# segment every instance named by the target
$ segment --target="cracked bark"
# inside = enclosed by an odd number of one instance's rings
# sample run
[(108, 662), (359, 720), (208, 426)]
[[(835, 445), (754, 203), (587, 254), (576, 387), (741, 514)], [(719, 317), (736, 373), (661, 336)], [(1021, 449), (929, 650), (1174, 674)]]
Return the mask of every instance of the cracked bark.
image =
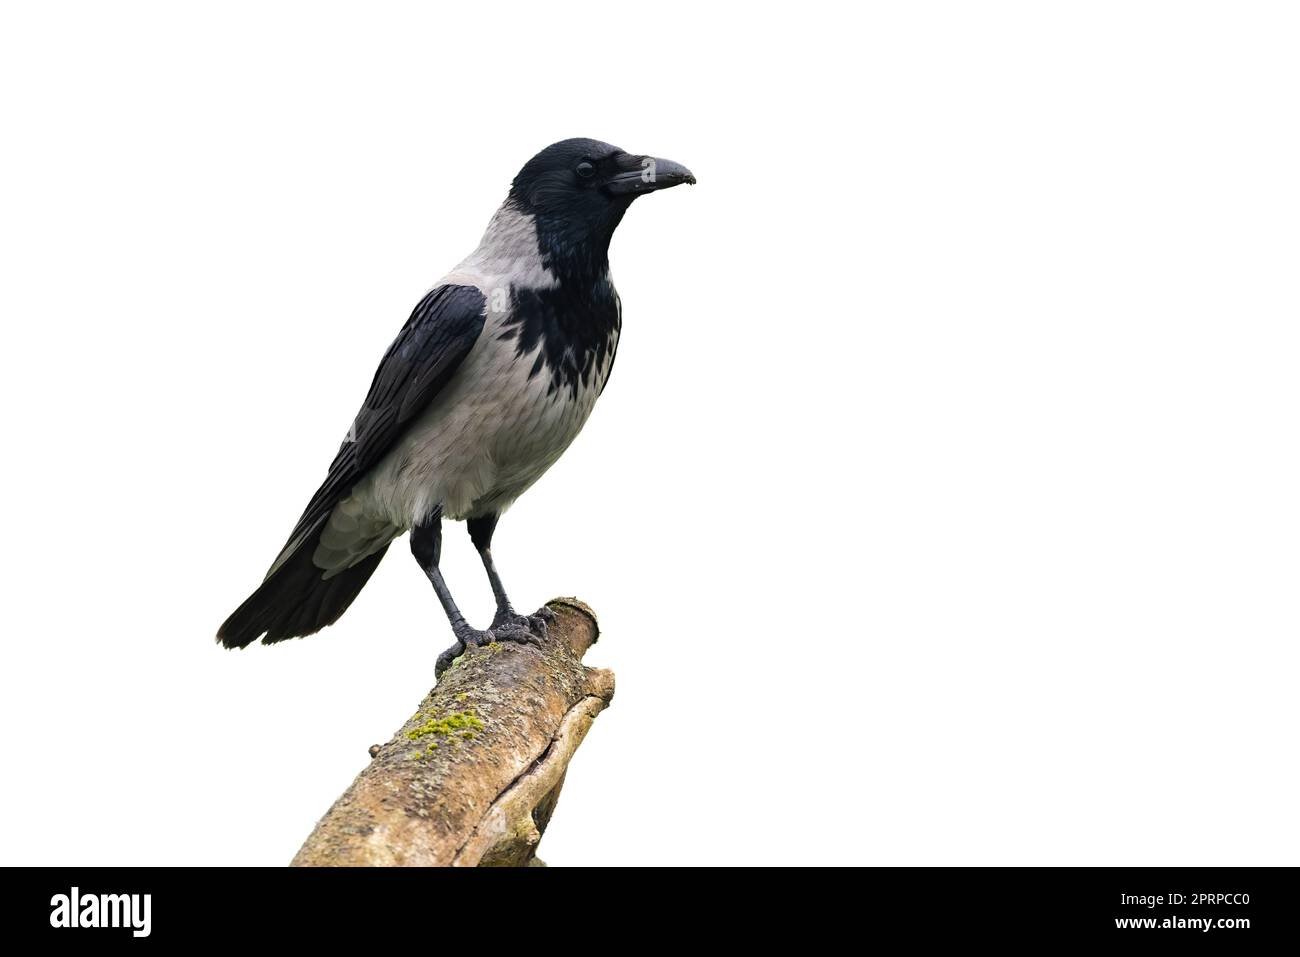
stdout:
[(613, 672), (583, 666), (582, 657), (599, 634), (592, 609), (576, 599), (562, 598), (548, 603), (556, 617), (541, 648), (505, 643), (470, 652), (456, 661), (388, 744), (371, 747), (372, 760), (322, 818), (292, 861), (292, 866), (527, 866), (535, 863), (536, 848), (554, 810), (570, 761), (597, 715), (611, 702), (614, 690)]

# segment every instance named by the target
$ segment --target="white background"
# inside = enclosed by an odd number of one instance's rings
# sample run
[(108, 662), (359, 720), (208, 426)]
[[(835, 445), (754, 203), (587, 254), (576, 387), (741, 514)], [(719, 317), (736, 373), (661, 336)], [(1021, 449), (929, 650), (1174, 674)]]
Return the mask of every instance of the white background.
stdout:
[[(8, 5), (0, 21), (0, 303), (4, 410), (2, 674), (3, 864), (280, 864), (427, 688), (450, 629), (402, 541), (340, 624), (311, 639), (236, 653), (213, 646), (214, 629), (256, 584), (321, 478), (386, 346), (428, 286), (472, 249), (520, 164), (552, 140), (586, 135), (687, 163), (700, 183), (638, 201), (611, 248), (626, 324), (614, 377), (588, 427), (560, 463), (502, 520), (495, 551), (520, 606), (577, 593), (600, 612), (605, 636), (587, 660), (617, 670), (619, 694), (578, 755), (541, 855), (552, 864), (1296, 864), (1300, 781), (1296, 767), (1300, 460), (1297, 450), (1300, 217), (1299, 32), (1287, 5), (1218, 3), (657, 5), (539, 4)], [(492, 599), (462, 527), (447, 528), (448, 579), (473, 619), (485, 622)]]

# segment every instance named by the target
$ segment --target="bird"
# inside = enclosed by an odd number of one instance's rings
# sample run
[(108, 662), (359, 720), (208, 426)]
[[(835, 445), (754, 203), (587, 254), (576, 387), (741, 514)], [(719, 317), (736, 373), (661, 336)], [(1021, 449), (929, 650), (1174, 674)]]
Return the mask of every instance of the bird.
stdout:
[[(431, 584), (456, 641), (435, 660), (437, 677), (466, 650), (494, 642), (540, 644), (554, 615), (544, 607), (530, 616), (515, 611), (495, 565), (490, 544), (500, 516), (555, 463), (581, 430), (610, 377), (622, 325), (622, 305), (610, 276), (608, 252), (613, 233), (637, 197), (697, 180), (688, 168), (671, 160), (628, 152), (599, 140), (573, 137), (548, 146), (522, 166), (474, 251), (424, 295), (381, 359), (370, 388), (324, 478), (258, 588), (220, 625), (216, 641), (229, 649), (311, 635), (338, 621), (364, 587), (394, 540), (409, 531), (411, 552)], [(443, 520), (465, 522), (495, 598), (496, 614), (485, 629), (467, 623), (439, 570)]]

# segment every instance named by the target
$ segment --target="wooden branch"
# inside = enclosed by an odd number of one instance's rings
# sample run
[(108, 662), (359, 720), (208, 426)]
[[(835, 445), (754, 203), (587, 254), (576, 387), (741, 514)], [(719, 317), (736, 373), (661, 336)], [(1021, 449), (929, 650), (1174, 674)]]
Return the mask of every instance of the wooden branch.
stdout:
[(292, 861), (292, 866), (525, 866), (535, 863), (535, 850), (554, 810), (570, 760), (597, 715), (611, 702), (614, 690), (613, 672), (585, 667), (581, 658), (598, 637), (597, 619), (589, 607), (574, 598), (562, 598), (547, 603), (556, 616), (541, 647), (502, 643), (469, 652), (454, 662), (391, 741), (371, 748), (372, 760), (322, 818)]

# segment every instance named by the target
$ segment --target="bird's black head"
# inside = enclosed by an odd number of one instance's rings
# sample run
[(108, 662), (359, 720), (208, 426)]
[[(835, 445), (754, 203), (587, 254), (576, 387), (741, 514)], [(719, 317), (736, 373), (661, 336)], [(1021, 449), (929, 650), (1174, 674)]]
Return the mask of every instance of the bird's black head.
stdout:
[(639, 195), (685, 183), (695, 184), (695, 177), (685, 166), (666, 159), (628, 153), (605, 142), (582, 138), (560, 141), (541, 151), (524, 165), (512, 183), (510, 200), (519, 210), (535, 218), (543, 254), (551, 258), (594, 255), (603, 261), (612, 234), (631, 202)]

